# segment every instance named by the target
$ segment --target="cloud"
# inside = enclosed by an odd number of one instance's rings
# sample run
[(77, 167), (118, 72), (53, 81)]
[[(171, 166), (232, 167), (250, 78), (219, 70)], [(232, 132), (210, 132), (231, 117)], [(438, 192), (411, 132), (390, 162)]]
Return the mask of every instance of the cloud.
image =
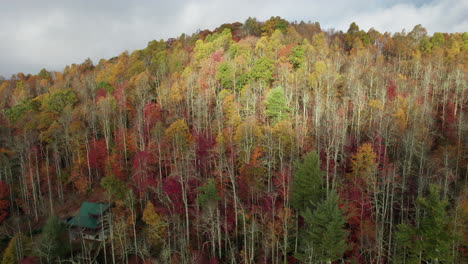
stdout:
[(200, 29), (213, 29), (223, 23), (243, 21), (250, 16), (265, 20), (272, 16), (280, 16), (290, 21), (319, 21), (324, 29), (333, 28), (346, 31), (350, 23), (355, 21), (364, 31), (372, 27), (380, 31), (399, 32), (404, 28), (409, 32), (416, 24), (421, 24), (430, 32), (460, 32), (468, 29), (468, 2), (463, 0), (444, 0), (438, 1), (416, 0), (411, 1), (395, 0), (382, 0), (378, 1), (360, 0), (353, 1), (343, 0), (316, 1), (300, 0), (273, 0), (269, 1), (251, 0), (226, 1), (216, 0), (182, 0), (162, 1), (140, 0), (85, 0), (81, 1), (63, 0), (38, 1), (33, 0), (18, 0), (0, 4), (0, 74), (7, 77), (16, 72), (36, 73), (45, 68), (52, 70), (62, 70), (65, 65), (83, 62), (88, 56), (96, 63), (102, 58), (109, 58), (117, 55), (124, 51), (144, 48), (150, 40), (180, 36), (181, 32), (191, 34)]

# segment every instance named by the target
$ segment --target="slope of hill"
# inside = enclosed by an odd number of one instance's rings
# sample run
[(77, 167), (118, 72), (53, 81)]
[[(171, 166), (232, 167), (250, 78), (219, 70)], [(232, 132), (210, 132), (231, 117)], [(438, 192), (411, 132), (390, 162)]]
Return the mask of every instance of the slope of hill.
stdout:
[(353, 22), (347, 32), (323, 32), (318, 23), (290, 23), (276, 16), (262, 23), (250, 18), (244, 23), (225, 24), (213, 31), (207, 30), (165, 41), (151, 41), (146, 48), (93, 64), (90, 60), (68, 66), (61, 72), (42, 71), (36, 75), (17, 74), (0, 82), (0, 216), (3, 240), (14, 237), (4, 251), (3, 260), (35, 256), (48, 261), (68, 259), (88, 263), (95, 256), (80, 244), (65, 247), (66, 230), (52, 217), (40, 233), (27, 240), (32, 227), (53, 215), (63, 216), (89, 199), (113, 202), (112, 217), (108, 222), (109, 239), (93, 251), (100, 263), (140, 259), (156, 263), (327, 263), (343, 260), (352, 263), (402, 263), (406, 262), (463, 263), (467, 250), (467, 107), (468, 33), (436, 33), (430, 37), (420, 24), (408, 33), (381, 33), (372, 29), (365, 33)]

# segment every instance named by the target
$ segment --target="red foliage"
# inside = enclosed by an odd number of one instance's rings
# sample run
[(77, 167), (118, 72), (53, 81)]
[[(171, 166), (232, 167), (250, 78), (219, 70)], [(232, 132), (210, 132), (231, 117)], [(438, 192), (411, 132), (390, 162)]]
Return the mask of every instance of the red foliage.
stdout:
[(267, 193), (261, 198), (260, 203), (261, 215), (262, 214), (264, 214), (272, 212), (275, 207), (275, 202), (276, 198), (274, 194), (271, 194)]
[(184, 206), (182, 196), (182, 186), (180, 182), (174, 177), (169, 177), (164, 180), (162, 185), (162, 189), (166, 195), (167, 195), (171, 202), (172, 203), (168, 206), (171, 213), (176, 213), (181, 215), (184, 214)]
[(208, 88), (213, 82), (214, 78), (216, 75), (218, 67), (218, 64), (223, 61), (223, 52), (222, 50), (218, 50), (211, 54), (211, 55), (209, 59), (201, 63), (202, 69), (201, 67), (200, 74), (200, 86), (204, 88)]
[(196, 157), (195, 161), (197, 170), (202, 176), (208, 175), (212, 167), (212, 158), (211, 151), (215, 145), (216, 141), (214, 136), (198, 133), (194, 137), (196, 140), (196, 151), (195, 149)]
[[(39, 194), (48, 192), (47, 172), (47, 168), (44, 163), (43, 155), (41, 155), (41, 147), (37, 145), (33, 145), (29, 150), (27, 157), (27, 162), (25, 165), (25, 172), (24, 176), (28, 191), (29, 191), (28, 195), (33, 193), (34, 188), (38, 195)], [(49, 173), (52, 179), (54, 175), (55, 170), (49, 165)]]
[(19, 264), (35, 264), (40, 263), (40, 261), (38, 257), (26, 257), (22, 259), (19, 262)]
[(117, 86), (118, 87), (114, 90), (113, 95), (117, 102), (120, 107), (125, 107), (129, 104), (128, 100), (125, 99), (124, 92), (126, 91), (124, 91), (127, 85), (125, 82), (124, 84)]
[(144, 106), (143, 113), (145, 124), (145, 130), (150, 131), (156, 123), (157, 121), (161, 119), (161, 110), (160, 106), (156, 103), (152, 102), (149, 102)]
[(287, 263), (290, 264), (294, 264), (298, 263), (298, 260), (292, 256), (287, 256)]
[(391, 101), (393, 101), (397, 96), (397, 91), (398, 89), (394, 81), (390, 79), (386, 87), (387, 91), (387, 98)]
[(101, 88), (97, 90), (96, 95), (96, 101), (98, 101), (102, 98), (105, 98), (107, 95), (107, 93), (105, 89), (103, 88)]
[(213, 62), (218, 63), (223, 61), (223, 52), (222, 50), (218, 50), (213, 53), (212, 53), (210, 58)]
[(294, 44), (290, 44), (283, 47), (284, 48), (279, 49), (278, 53), (278, 57), (289, 57), (291, 53), (292, 48), (296, 45)]
[(234, 206), (232, 203), (228, 203), (225, 208), (224, 207), (222, 211), (221, 209), (221, 213), (224, 219), (222, 222), (221, 229), (222, 227), (223, 232), (227, 231), (231, 234), (234, 230), (235, 226), (235, 215)]
[(446, 141), (452, 142), (456, 142), (457, 138), (456, 125), (455, 107), (454, 102), (450, 100), (445, 106), (441, 105), (438, 106), (438, 110), (436, 120), (436, 125)]
[[(344, 146), (345, 157), (351, 157), (352, 154), (357, 152), (358, 147), (358, 143), (357, 139), (353, 136), (349, 136), (348, 135), (347, 140)], [(351, 159), (349, 158), (345, 161), (347, 162), (343, 162), (342, 167), (343, 171), (347, 172), (345, 173), (350, 173), (351, 171)]]
[(105, 165), (106, 165), (107, 157), (107, 152), (105, 139), (98, 140), (94, 139), (89, 141), (89, 151), (88, 153), (89, 165), (91, 169), (96, 169), (101, 175), (104, 171)]
[(2, 181), (0, 181), (0, 225), (2, 224), (4, 220), (8, 217), (9, 213), (9, 209), (10, 205), (9, 200), (9, 196), (10, 192), (8, 184)]
[(219, 264), (219, 262), (217, 258), (215, 257), (211, 257), (209, 260), (209, 264)]
[(129, 163), (125, 159), (127, 156), (127, 160), (135, 153), (136, 149), (135, 142), (133, 138), (129, 132), (122, 129), (117, 129), (114, 134), (115, 139), (114, 140), (115, 144), (113, 149), (113, 153), (111, 155), (108, 159), (108, 163), (110, 166), (112, 172), (119, 180), (126, 181), (130, 172)]
[(133, 179), (139, 192), (142, 192), (148, 187), (156, 186), (156, 182), (154, 170), (155, 162), (152, 154), (145, 151), (141, 151), (136, 153), (133, 158)]
[(340, 191), (341, 200), (347, 202), (340, 206), (344, 209), (349, 229), (348, 244), (352, 245), (352, 248), (345, 253), (346, 256), (359, 262), (359, 263), (363, 263), (362, 255), (360, 253), (360, 248), (370, 248), (365, 246), (374, 243), (374, 224), (372, 210), (372, 203), (371, 198), (367, 192), (361, 187), (365, 185), (361, 182), (357, 178), (356, 181), (345, 186)]

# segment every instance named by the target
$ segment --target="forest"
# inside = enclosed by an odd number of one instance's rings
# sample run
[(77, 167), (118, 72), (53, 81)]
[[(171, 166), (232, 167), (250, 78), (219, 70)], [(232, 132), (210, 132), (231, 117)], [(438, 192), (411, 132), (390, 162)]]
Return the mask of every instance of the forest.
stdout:
[[(226, 23), (213, 30), (200, 30), (193, 34), (148, 43), (147, 47), (93, 63), (89, 58), (80, 64), (72, 64), (59, 71), (42, 70), (36, 75), (19, 73), (0, 80), (0, 263), (242, 263), (467, 263), (468, 257), (468, 108), (468, 33), (429, 33), (419, 24), (408, 32), (382, 33), (372, 28), (366, 32), (353, 22), (347, 31), (323, 30), (318, 22), (290, 22), (278, 16), (265, 21), (249, 18), (243, 23)], [(72, 236), (72, 221), (97, 203), (102, 217), (84, 213), (102, 232), (104, 239), (94, 240), (84, 237), (90, 229), (79, 229), (81, 236)]]

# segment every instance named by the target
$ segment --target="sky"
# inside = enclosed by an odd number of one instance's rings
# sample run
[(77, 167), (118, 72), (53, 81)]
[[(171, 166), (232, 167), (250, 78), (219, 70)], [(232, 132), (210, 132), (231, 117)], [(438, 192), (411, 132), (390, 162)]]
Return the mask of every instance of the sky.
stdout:
[(243, 22), (249, 17), (255, 17), (262, 22), (273, 16), (280, 16), (290, 21), (303, 21), (320, 22), (322, 29), (333, 29), (346, 31), (352, 22), (356, 22), (361, 29), (367, 30), (372, 27), (382, 32), (401, 32), (404, 28), (408, 33), (416, 24), (422, 24), (430, 34), (437, 32), (461, 32), (468, 31), (468, 0), (329, 0), (325, 1), (307, 0), (186, 0), (174, 0), (168, 1), (150, 0), (0, 0), (0, 75), (9, 78), (12, 74), (20, 72), (36, 74), (43, 68), (61, 72), (65, 66), (74, 63), (81, 63), (88, 57), (96, 64), (101, 58), (111, 58), (126, 50), (131, 51), (144, 48), (150, 40), (176, 37), (184, 33), (191, 35), (199, 29), (213, 29), (224, 23)]

